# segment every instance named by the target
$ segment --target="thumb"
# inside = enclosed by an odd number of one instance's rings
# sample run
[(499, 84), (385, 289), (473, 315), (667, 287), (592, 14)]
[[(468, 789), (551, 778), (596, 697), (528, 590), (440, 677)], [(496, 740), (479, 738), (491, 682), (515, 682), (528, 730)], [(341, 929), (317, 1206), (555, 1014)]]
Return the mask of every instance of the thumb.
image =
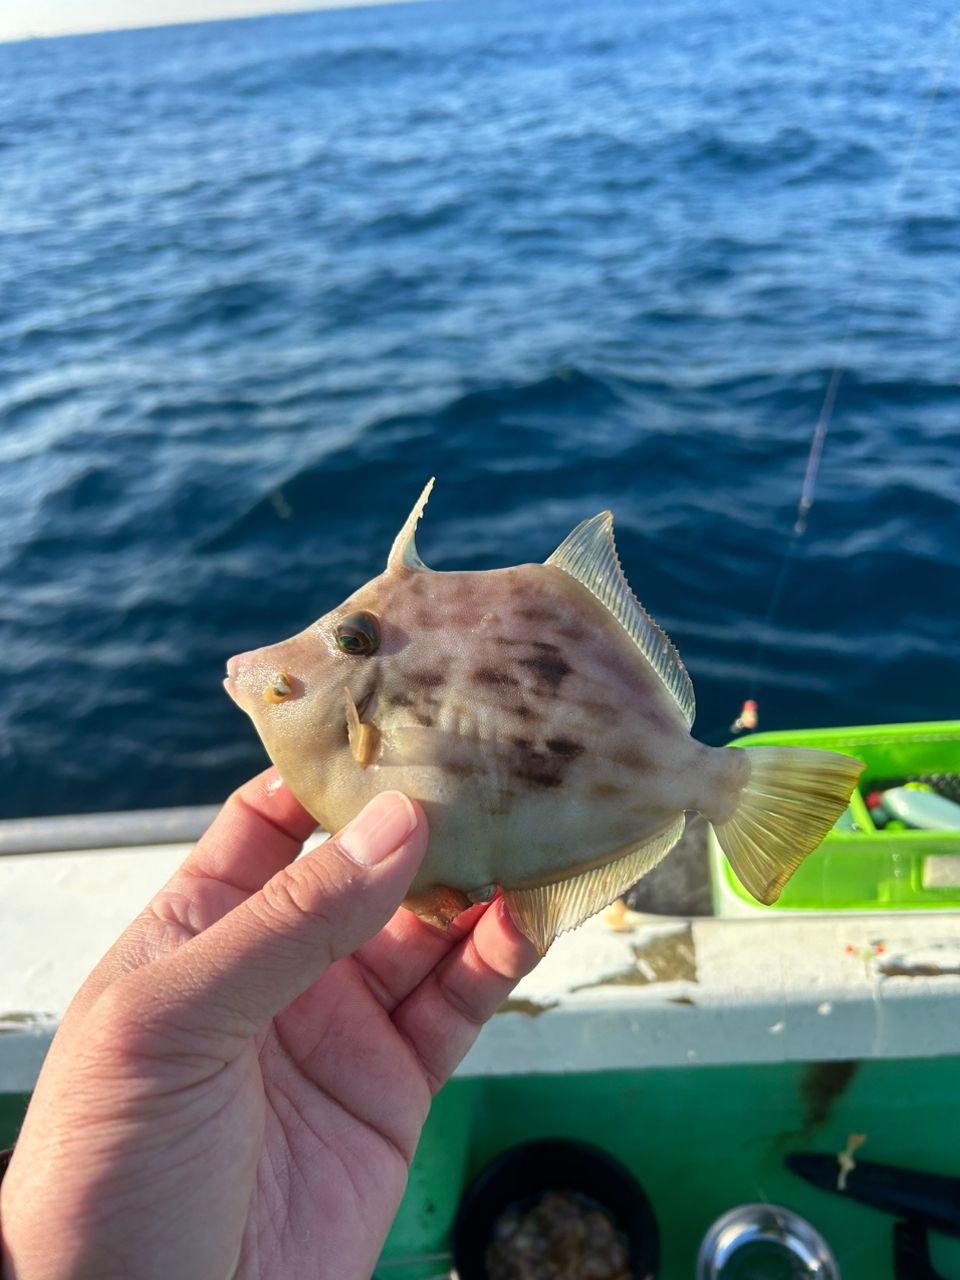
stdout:
[(208, 1049), (214, 1039), (216, 1056), (229, 1060), (241, 1051), (244, 1043), (315, 982), (335, 960), (350, 954), (380, 930), (398, 908), (420, 864), (427, 844), (427, 823), (421, 807), (397, 791), (377, 795), (345, 829), (274, 875), (258, 892), (180, 948), (128, 977), (131, 984), (141, 979), (139, 1023), (142, 1030), (198, 1031)]

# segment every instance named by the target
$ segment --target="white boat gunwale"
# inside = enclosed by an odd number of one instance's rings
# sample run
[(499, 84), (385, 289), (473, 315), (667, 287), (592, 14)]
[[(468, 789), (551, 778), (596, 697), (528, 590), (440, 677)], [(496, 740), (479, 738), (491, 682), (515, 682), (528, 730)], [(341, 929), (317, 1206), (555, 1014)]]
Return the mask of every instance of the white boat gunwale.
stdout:
[[(761, 918), (671, 917), (627, 913), (622, 931), (614, 931), (602, 915), (562, 938), (488, 1025), (458, 1071), (461, 1076), (523, 1075), (698, 1065), (960, 1055), (960, 1024), (954, 1015), (960, 990), (960, 912), (831, 913), (772, 913)], [(0, 925), (8, 959), (0, 972), (0, 1093), (29, 1093), (56, 1028), (76, 988), (118, 934), (173, 872), (217, 809), (204, 808), (0, 822)], [(318, 831), (307, 847), (325, 838)]]

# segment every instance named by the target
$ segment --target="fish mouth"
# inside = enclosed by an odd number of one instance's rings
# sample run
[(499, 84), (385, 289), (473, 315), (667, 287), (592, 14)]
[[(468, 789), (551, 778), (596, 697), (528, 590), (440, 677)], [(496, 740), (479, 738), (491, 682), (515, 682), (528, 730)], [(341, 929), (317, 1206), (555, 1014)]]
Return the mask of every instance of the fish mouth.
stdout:
[(229, 696), (238, 706), (242, 705), (240, 700), (239, 679), (242, 659), (244, 655), (237, 655), (228, 659), (226, 666), (226, 675), (222, 683), (224, 688)]

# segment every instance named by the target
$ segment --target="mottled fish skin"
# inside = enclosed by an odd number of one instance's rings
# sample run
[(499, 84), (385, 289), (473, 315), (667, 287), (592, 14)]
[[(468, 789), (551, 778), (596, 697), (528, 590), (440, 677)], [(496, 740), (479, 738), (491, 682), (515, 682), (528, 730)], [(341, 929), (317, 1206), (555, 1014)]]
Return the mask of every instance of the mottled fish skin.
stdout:
[[(732, 812), (748, 771), (743, 753), (714, 750), (694, 741), (675, 701), (624, 629), (582, 584), (552, 564), (529, 564), (499, 571), (438, 573), (395, 566), (357, 591), (344, 604), (292, 639), (230, 660), (227, 690), (253, 719), (269, 753), (296, 796), (327, 830), (338, 830), (377, 792), (395, 787), (422, 802), (432, 827), (428, 854), (411, 891), (414, 896), (437, 884), (475, 893), (492, 884), (515, 889), (550, 883), (607, 862), (664, 828), (683, 810), (697, 809), (722, 822)], [(360, 657), (340, 652), (335, 637), (337, 622), (361, 609), (380, 618), (381, 643), (376, 655)], [(343, 712), (343, 688), (348, 688), (364, 722), (377, 725), (380, 752), (365, 769), (351, 755)], [(262, 693), (277, 672), (285, 673), (293, 692), (275, 706)]]

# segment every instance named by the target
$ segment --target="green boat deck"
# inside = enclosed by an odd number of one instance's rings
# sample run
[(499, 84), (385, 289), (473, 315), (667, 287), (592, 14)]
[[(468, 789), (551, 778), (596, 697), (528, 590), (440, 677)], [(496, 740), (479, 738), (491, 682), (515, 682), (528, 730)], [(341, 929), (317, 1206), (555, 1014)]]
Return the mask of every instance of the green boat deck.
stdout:
[[(866, 1135), (862, 1158), (944, 1173), (960, 1172), (960, 1116), (956, 1105), (960, 1058), (941, 1059), (692, 1067), (521, 1077), (454, 1079), (437, 1097), (412, 1169), (407, 1193), (376, 1275), (383, 1280), (422, 1280), (447, 1274), (448, 1264), (433, 1258), (417, 1264), (413, 1258), (446, 1252), (459, 1197), (490, 1160), (516, 1143), (543, 1137), (570, 1137), (597, 1144), (621, 1160), (637, 1177), (651, 1201), (661, 1230), (661, 1280), (692, 1280), (699, 1241), (713, 1220), (728, 1208), (752, 1200), (787, 1204), (812, 1222), (832, 1245), (845, 1280), (892, 1280), (892, 1221), (887, 1215), (810, 1186), (783, 1167), (784, 1154), (791, 1151), (841, 1152), (852, 1132)], [(946, 1277), (960, 1277), (960, 1241), (931, 1235), (933, 1265)]]

